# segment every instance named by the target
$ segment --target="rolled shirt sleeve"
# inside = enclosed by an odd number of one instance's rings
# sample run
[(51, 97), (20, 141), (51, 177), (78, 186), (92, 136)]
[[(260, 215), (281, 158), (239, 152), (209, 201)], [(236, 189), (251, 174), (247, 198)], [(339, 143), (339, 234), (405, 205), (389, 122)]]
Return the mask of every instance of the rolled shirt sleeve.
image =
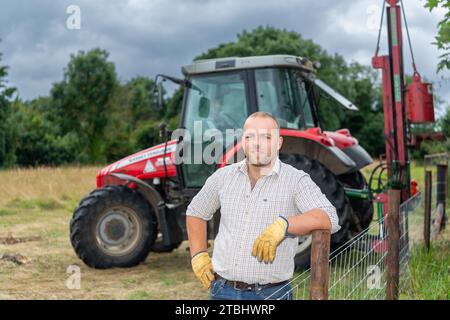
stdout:
[(194, 197), (188, 206), (186, 211), (186, 215), (200, 218), (207, 221), (212, 219), (213, 215), (220, 207), (219, 191), (220, 183), (220, 169), (207, 178), (207, 179), (204, 185), (198, 193)]
[(331, 234), (332, 234), (340, 230), (339, 221), (337, 214), (336, 209), (322, 192), (315, 182), (311, 178), (309, 174), (305, 173), (300, 178), (298, 184), (298, 188), (295, 193), (295, 202), (298, 209), (303, 213), (313, 209), (320, 209), (324, 211), (328, 216), (330, 220), (331, 224)]

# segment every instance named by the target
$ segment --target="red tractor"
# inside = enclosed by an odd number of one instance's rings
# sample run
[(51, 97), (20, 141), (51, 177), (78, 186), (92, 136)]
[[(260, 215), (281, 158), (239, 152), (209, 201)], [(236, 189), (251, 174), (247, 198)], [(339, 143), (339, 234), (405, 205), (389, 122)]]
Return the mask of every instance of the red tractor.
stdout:
[[(373, 208), (366, 181), (360, 170), (374, 161), (346, 128), (334, 132), (321, 130), (318, 112), (320, 97), (326, 95), (347, 109), (358, 110), (355, 106), (316, 77), (316, 65), (305, 58), (287, 55), (262, 56), (200, 60), (181, 68), (185, 78), (181, 79), (160, 75), (158, 79), (170, 80), (185, 87), (180, 127), (194, 136), (211, 128), (225, 134), (227, 129), (240, 129), (248, 115), (256, 111), (266, 111), (278, 118), (284, 142), (280, 154), (280, 160), (308, 173), (337, 210), (341, 230), (332, 236), (331, 245), (335, 248), (369, 225), (372, 219)], [(209, 163), (202, 161), (193, 163), (177, 162), (177, 152), (187, 145), (203, 148), (209, 144), (204, 139), (199, 142), (184, 139), (183, 136), (175, 138), (162, 125), (161, 134), (165, 142), (122, 159), (102, 169), (97, 176), (97, 188), (82, 200), (74, 213), (70, 226), (70, 239), (76, 253), (88, 266), (96, 268), (131, 267), (145, 260), (150, 251), (159, 252), (170, 252), (179, 246), (182, 241), (187, 239), (185, 220), (186, 207), (210, 175), (219, 168), (243, 159), (239, 135), (229, 141), (214, 155), (216, 161)], [(300, 237), (295, 261), (298, 268), (308, 266), (310, 257), (311, 237)], [(218, 231), (220, 215), (220, 209), (208, 224), (208, 239), (214, 239)]]

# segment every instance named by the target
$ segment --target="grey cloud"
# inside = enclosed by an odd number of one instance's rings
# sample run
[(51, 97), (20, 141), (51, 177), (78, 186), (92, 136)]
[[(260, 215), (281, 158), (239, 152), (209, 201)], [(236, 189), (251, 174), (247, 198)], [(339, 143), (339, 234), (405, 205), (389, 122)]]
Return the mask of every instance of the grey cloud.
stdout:
[[(380, 5), (380, 1), (360, 0), (333, 1), (329, 0), (312, 1), (242, 1), (234, 0), (212, 1), (207, 0), (131, 1), (49, 1), (11, 1), (3, 1), (0, 13), (0, 50), (3, 54), (2, 63), (10, 66), (10, 82), (17, 86), (22, 97), (29, 99), (48, 94), (52, 83), (61, 80), (63, 71), (72, 53), (97, 47), (107, 50), (116, 66), (120, 80), (125, 81), (137, 75), (153, 76), (157, 73), (180, 75), (180, 66), (190, 62), (197, 55), (218, 44), (236, 40), (236, 35), (244, 29), (251, 30), (260, 25), (269, 25), (295, 31), (323, 46), (330, 53), (338, 52), (349, 61), (353, 59), (369, 65), (375, 46), (377, 30), (367, 30), (368, 6)], [(407, 1), (407, 14), (418, 65), (429, 79), (439, 79), (435, 74), (438, 52), (431, 43), (440, 14), (430, 14), (423, 6), (423, 1)], [(69, 30), (64, 26), (67, 18), (66, 9), (69, 4), (78, 4), (81, 9), (81, 30)], [(450, 89), (441, 87), (439, 94), (450, 101)], [(406, 63), (410, 64), (408, 54), (405, 50)]]

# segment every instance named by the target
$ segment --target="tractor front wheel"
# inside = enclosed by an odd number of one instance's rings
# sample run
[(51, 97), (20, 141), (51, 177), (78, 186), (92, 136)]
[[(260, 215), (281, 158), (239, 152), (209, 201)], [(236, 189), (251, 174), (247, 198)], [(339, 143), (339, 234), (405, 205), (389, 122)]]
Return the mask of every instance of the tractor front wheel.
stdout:
[(73, 248), (80, 259), (87, 265), (94, 268), (103, 269), (117, 267), (129, 267), (134, 266), (145, 260), (156, 239), (157, 231), (156, 216), (148, 202), (136, 191), (125, 186), (111, 185), (104, 188), (95, 190), (82, 200), (76, 209), (70, 224), (70, 238)]

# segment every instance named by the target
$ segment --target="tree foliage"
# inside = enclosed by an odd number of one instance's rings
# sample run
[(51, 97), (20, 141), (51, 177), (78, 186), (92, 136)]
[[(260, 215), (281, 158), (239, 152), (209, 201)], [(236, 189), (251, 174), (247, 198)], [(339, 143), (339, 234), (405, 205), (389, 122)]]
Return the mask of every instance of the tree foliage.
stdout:
[(105, 50), (95, 49), (86, 53), (81, 51), (76, 55), (71, 55), (71, 60), (64, 72), (64, 76), (63, 81), (54, 85), (51, 92), (53, 103), (53, 109), (59, 120), (63, 134), (68, 133), (75, 133), (82, 142), (85, 147), (84, 151), (92, 162), (102, 162), (105, 160), (104, 155), (104, 144), (102, 143), (105, 134), (104, 130), (107, 124), (108, 118), (108, 108), (110, 104), (110, 99), (115, 89), (117, 83), (115, 67), (112, 62), (107, 61), (108, 54)]
[[(170, 98), (165, 99), (165, 108), (159, 109), (154, 93), (155, 85), (152, 75), (139, 76), (122, 83), (118, 80), (114, 63), (110, 61), (107, 51), (97, 48), (86, 52), (80, 51), (72, 56), (64, 71), (62, 80), (53, 84), (49, 95), (28, 101), (12, 100), (14, 89), (6, 87), (7, 67), (0, 67), (0, 166), (15, 164), (26, 166), (33, 165), (58, 165), (66, 163), (109, 163), (135, 152), (162, 142), (159, 136), (159, 124), (164, 121), (170, 130), (176, 129), (179, 124), (184, 88), (177, 89)], [(306, 57), (321, 64), (317, 76), (345, 96), (360, 108), (358, 112), (351, 112), (322, 97), (320, 103), (320, 117), (322, 129), (329, 130), (347, 128), (373, 156), (384, 152), (383, 121), (381, 102), (381, 91), (377, 74), (370, 67), (347, 61), (341, 55), (329, 53), (311, 40), (305, 39), (298, 33), (266, 26), (239, 33), (235, 41), (218, 45), (199, 55), (194, 59), (276, 54), (288, 54)]]
[[(15, 88), (9, 87), (7, 83), (8, 67), (0, 64), (0, 163), (0, 167), (5, 166), (10, 166), (15, 163), (15, 138), (16, 132), (11, 117), (11, 99), (15, 91)], [(2, 56), (0, 53), (0, 63)]]
[(438, 64), (438, 71), (441, 71), (445, 69), (450, 70), (450, 1), (446, 0), (426, 0), (425, 7), (432, 11), (439, 7), (445, 8), (446, 12), (443, 19), (439, 22), (437, 27), (438, 29), (437, 35), (435, 37), (435, 44), (439, 50), (443, 52), (440, 56), (440, 60)]

